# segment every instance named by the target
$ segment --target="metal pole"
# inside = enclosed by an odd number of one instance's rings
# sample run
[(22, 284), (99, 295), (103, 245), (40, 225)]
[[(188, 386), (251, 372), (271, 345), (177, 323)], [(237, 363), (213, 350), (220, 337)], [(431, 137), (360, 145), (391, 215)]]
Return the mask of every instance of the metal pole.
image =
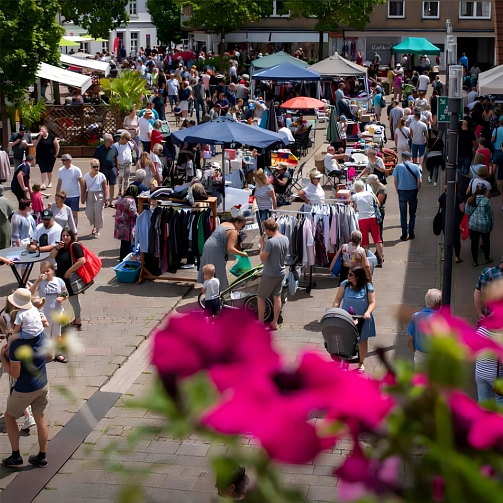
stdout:
[(459, 126), (459, 113), (461, 110), (462, 99), (461, 95), (462, 83), (462, 72), (460, 76), (456, 71), (459, 67), (451, 67), (456, 78), (450, 78), (451, 87), (448, 103), (448, 110), (450, 116), (448, 134), (448, 160), (446, 170), (446, 174), (447, 194), (445, 212), (444, 247), (444, 257), (442, 291), (442, 301), (443, 305), (451, 305), (453, 248), (455, 225), (456, 225), (455, 216), (456, 171), (458, 148)]

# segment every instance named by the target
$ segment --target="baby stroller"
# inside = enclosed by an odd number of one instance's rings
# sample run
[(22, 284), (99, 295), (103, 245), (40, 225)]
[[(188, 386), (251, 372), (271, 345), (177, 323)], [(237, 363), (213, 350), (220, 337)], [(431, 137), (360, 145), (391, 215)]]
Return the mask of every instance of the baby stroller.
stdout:
[[(261, 280), (263, 269), (263, 264), (260, 264), (240, 276), (230, 284), (228, 288), (220, 293), (221, 308), (245, 309), (252, 313), (256, 317), (258, 317), (257, 291)], [(266, 299), (266, 307), (264, 321), (269, 322), (273, 320), (273, 303), (271, 299)], [(288, 292), (288, 285), (285, 281), (281, 293), (282, 305), (286, 304)], [(205, 294), (201, 292), (198, 298), (199, 305), (204, 309)], [(282, 321), (280, 316), (279, 322)]]
[(355, 363), (359, 362), (359, 356), (358, 345), (360, 338), (358, 328), (354, 321), (355, 318), (361, 318), (350, 314), (346, 311), (340, 308), (331, 308), (326, 311), (320, 322), (326, 349), (333, 359), (338, 359), (343, 360), (348, 363)]

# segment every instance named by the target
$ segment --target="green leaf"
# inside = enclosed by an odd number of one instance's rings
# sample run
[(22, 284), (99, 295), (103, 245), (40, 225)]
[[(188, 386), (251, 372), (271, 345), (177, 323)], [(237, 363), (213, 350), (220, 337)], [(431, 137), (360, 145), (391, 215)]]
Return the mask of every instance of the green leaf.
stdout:
[(427, 374), (429, 382), (437, 384), (443, 387), (451, 388), (462, 387), (464, 380), (464, 368), (463, 368), (465, 356), (462, 348), (453, 338), (447, 337), (430, 337), (430, 349), (428, 353), (427, 366)]

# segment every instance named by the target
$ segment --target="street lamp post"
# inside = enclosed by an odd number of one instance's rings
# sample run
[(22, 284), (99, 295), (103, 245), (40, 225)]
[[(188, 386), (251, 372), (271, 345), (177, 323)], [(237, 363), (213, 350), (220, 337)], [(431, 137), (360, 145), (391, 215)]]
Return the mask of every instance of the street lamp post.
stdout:
[(445, 212), (444, 247), (444, 259), (442, 293), (442, 301), (443, 305), (451, 305), (453, 245), (455, 225), (456, 225), (455, 214), (456, 172), (459, 129), (459, 114), (461, 110), (462, 97), (463, 67), (459, 65), (453, 65), (449, 67), (449, 83), (448, 106), (449, 118), (448, 141), (448, 159), (446, 171), (447, 194)]

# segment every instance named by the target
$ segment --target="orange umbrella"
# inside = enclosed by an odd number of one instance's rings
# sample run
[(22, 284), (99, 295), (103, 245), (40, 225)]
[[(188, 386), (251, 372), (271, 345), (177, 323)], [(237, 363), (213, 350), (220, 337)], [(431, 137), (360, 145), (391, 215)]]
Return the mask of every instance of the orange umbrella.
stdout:
[(315, 109), (324, 108), (326, 105), (326, 103), (314, 98), (306, 97), (296, 97), (289, 100), (282, 104), (282, 108), (297, 109)]

